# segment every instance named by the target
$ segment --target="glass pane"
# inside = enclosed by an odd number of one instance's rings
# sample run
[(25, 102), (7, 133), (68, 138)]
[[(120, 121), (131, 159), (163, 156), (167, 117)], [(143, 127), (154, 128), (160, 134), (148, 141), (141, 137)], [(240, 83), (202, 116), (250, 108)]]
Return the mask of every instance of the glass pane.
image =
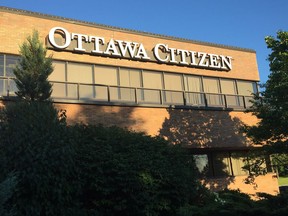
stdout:
[(166, 104), (175, 104), (184, 105), (184, 103), (183, 92), (173, 91), (166, 91), (165, 89), (163, 96), (164, 97), (163, 99)]
[(143, 74), (143, 87), (146, 88), (152, 88), (150, 89), (145, 89), (142, 93), (141, 95), (137, 95), (140, 101), (141, 100), (142, 100), (148, 103), (161, 103), (161, 98), (162, 98), (160, 90), (151, 90), (154, 89), (163, 89), (162, 74), (161, 72), (148, 71), (144, 71)]
[(14, 72), (13, 74), (13, 70), (18, 62), (20, 58), (19, 56), (6, 55), (6, 72), (5, 76), (10, 77), (15, 77)]
[(230, 94), (235, 95), (237, 94), (236, 89), (235, 81), (233, 80), (229, 80), (221, 79), (220, 81), (222, 93), (225, 94)]
[[(112, 67), (102, 66), (96, 65), (94, 68), (95, 83), (97, 84), (108, 85), (117, 86), (118, 84), (117, 68), (116, 67)], [(98, 99), (104, 100), (108, 100), (108, 88), (105, 86), (96, 86), (95, 89), (95, 98)], [(116, 91), (112, 91), (114, 92), (109, 92), (110, 96), (110, 98), (118, 98), (118, 92)]]
[(203, 90), (202, 86), (201, 77), (193, 76), (185, 76), (185, 87), (186, 91), (193, 92), (202, 92)]
[(141, 87), (141, 72), (138, 70), (131, 69), (127, 68), (121, 68), (119, 73), (120, 77), (119, 75), (120, 82), (120, 86), (135, 87)]
[(248, 171), (247, 170), (243, 170), (242, 168), (245, 164), (244, 159), (246, 158), (242, 156), (240, 156), (236, 153), (232, 153), (231, 156), (231, 160), (233, 172), (234, 176), (243, 175), (247, 175), (248, 173)]
[(11, 94), (15, 95), (15, 92), (19, 90), (18, 89), (14, 80), (13, 79), (9, 79), (8, 84), (9, 93), (11, 96)]
[(137, 89), (137, 94), (138, 102), (149, 103), (154, 103), (161, 104), (161, 91), (159, 90), (141, 89)]
[(190, 105), (200, 105), (205, 104), (204, 99), (204, 95), (199, 93), (200, 92), (204, 91), (203, 90), (202, 84), (201, 77), (193, 76), (185, 76), (185, 86), (186, 92), (190, 92), (186, 94), (186, 103)]
[(214, 175), (217, 176), (223, 176), (232, 175), (230, 162), (229, 158), (229, 154), (227, 153), (218, 153), (213, 155), (213, 159)]
[(234, 80), (222, 79), (220, 81), (221, 86), (221, 90), (223, 94), (225, 94), (226, 99), (227, 107), (238, 106), (239, 106), (240, 102), (238, 96), (236, 96), (237, 92), (236, 89), (236, 85)]
[(0, 79), (0, 96), (6, 96), (7, 94), (7, 92), (5, 86), (6, 86), (5, 81), (4, 79)]
[[(183, 93), (182, 75), (176, 74), (171, 74), (165, 73), (164, 76), (164, 85), (166, 90), (176, 90), (174, 91), (164, 91), (165, 94), (162, 96), (164, 96), (163, 100), (164, 98), (165, 103), (172, 104), (184, 104)], [(182, 92), (179, 92), (180, 91)]]
[(54, 98), (61, 98), (63, 99), (67, 97), (66, 91), (67, 93), (67, 87), (68, 85), (64, 83), (53, 83), (53, 90), (51, 96)]
[(143, 87), (146, 88), (159, 89), (163, 89), (162, 77), (162, 73), (160, 72), (148, 71), (144, 71), (143, 74)]
[(118, 84), (117, 73), (117, 69), (116, 67), (98, 66), (98, 65), (94, 67), (94, 71), (95, 81), (96, 84), (111, 85), (117, 86)]
[(67, 94), (66, 98), (76, 100), (78, 99), (78, 89), (77, 84), (67, 84), (67, 92), (66, 96)]
[(209, 165), (208, 156), (205, 154), (201, 155), (193, 155), (195, 162), (196, 166), (198, 170), (202, 175), (206, 175), (208, 173)]
[(73, 63), (69, 63), (67, 67), (67, 81), (70, 82), (81, 83), (85, 83), (92, 84), (94, 80), (93, 77), (92, 69), (92, 65), (86, 64)]
[[(203, 78), (204, 92), (206, 93), (207, 105), (210, 106), (222, 106), (223, 104), (223, 98), (220, 94), (219, 80), (216, 78)], [(211, 93), (213, 94), (210, 94)]]
[[(134, 87), (138, 88), (141, 87), (141, 71), (127, 68), (121, 68), (119, 74), (120, 82), (120, 86)], [(119, 88), (119, 100), (123, 100), (136, 102), (135, 101), (135, 88)]]
[[(78, 98), (78, 94), (80, 98), (80, 95), (86, 98), (87, 94), (88, 95), (93, 97), (93, 91), (91, 87), (90, 92), (87, 92), (87, 89), (80, 88), (81, 84), (92, 84), (94, 80), (93, 77), (92, 65), (86, 64), (74, 63), (70, 63), (68, 64), (67, 65), (67, 81), (70, 82), (75, 83), (79, 83), (79, 86), (75, 84), (71, 84), (67, 86), (67, 96), (70, 98), (74, 98), (74, 97)], [(59, 70), (63, 70), (63, 65), (59, 65), (61, 69)], [(62, 73), (62, 80), (63, 78), (65, 79)], [(81, 92), (79, 91), (82, 90)]]
[(132, 102), (136, 102), (135, 95), (135, 89), (128, 88), (114, 87), (109, 87), (111, 96), (110, 99), (112, 101), (121, 101)]
[(238, 93), (239, 95), (250, 96), (251, 96), (252, 93), (256, 93), (257, 91), (257, 87), (255, 82), (245, 81), (237, 81)]
[(220, 81), (216, 78), (203, 78), (204, 92), (207, 93), (220, 93), (219, 82)]
[(80, 83), (79, 88), (79, 99), (90, 99), (94, 98), (94, 97), (95, 91), (94, 93), (95, 88), (92, 84), (90, 85), (81, 85)]
[(4, 56), (2, 53), (0, 56), (0, 76), (4, 76)]
[(187, 105), (191, 105), (194, 106), (192, 105), (201, 106), (205, 106), (205, 100), (204, 93), (195, 93), (190, 92), (186, 93), (186, 98), (187, 102), (186, 100)]
[(106, 86), (95, 86), (94, 91), (95, 89), (95, 99), (99, 100), (103, 100), (108, 101), (108, 87)]
[(182, 91), (183, 90), (182, 79), (182, 75), (176, 74), (171, 74), (165, 73), (164, 76), (164, 85), (166, 90), (178, 90)]
[(66, 64), (65, 62), (55, 61), (54, 60), (53, 65), (54, 69), (52, 73), (50, 74), (49, 79), (51, 81), (60, 81), (65, 82), (66, 80)]

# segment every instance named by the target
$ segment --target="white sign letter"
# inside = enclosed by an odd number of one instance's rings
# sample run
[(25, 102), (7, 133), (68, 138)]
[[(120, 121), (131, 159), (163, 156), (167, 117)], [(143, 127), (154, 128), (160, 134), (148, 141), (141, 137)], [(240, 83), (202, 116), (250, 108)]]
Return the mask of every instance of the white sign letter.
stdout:
[(163, 62), (167, 62), (169, 57), (166, 55), (166, 58), (164, 59), (161, 58), (159, 54), (159, 50), (164, 51), (162, 52), (166, 53), (168, 49), (168, 46), (164, 44), (158, 44), (154, 47), (153, 51), (155, 56), (157, 60)]
[[(71, 37), (69, 32), (65, 29), (61, 27), (55, 27), (50, 30), (48, 38), (50, 43), (51, 43), (51, 45), (55, 47), (60, 49), (64, 49), (68, 47), (70, 45), (71, 41)], [(65, 42), (65, 44), (64, 45), (60, 45), (56, 44), (55, 39), (55, 37), (54, 36), (57, 31), (59, 32), (60, 31), (64, 34)]]
[(85, 51), (83, 52), (87, 51), (83, 48), (82, 44), (83, 46), (82, 42), (82, 38), (83, 38), (85, 43), (86, 42), (88, 41), (88, 36), (86, 35), (76, 33), (72, 33), (72, 37), (71, 35), (72, 41), (76, 35), (77, 37), (77, 47), (73, 49), (79, 51)]
[(104, 45), (105, 41), (104, 38), (100, 37), (93, 36), (89, 36), (89, 42), (92, 42), (93, 38), (94, 40), (94, 50), (90, 51), (93, 53), (97, 53), (102, 54), (103, 52), (104, 51), (100, 51), (100, 45)]

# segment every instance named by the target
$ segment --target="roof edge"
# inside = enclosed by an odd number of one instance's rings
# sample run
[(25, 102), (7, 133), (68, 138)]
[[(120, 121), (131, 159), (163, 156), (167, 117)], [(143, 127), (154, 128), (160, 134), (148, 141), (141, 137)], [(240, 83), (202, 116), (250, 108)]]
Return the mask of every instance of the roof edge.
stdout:
[(122, 32), (138, 34), (140, 35), (154, 37), (177, 41), (181, 42), (185, 42), (192, 43), (200, 45), (210, 46), (229, 49), (242, 51), (256, 53), (256, 51), (252, 49), (226, 45), (208, 42), (206, 42), (195, 40), (185, 38), (170, 36), (159, 34), (130, 29), (112, 26), (108, 25), (100, 24), (94, 22), (90, 22), (84, 21), (68, 18), (46, 14), (42, 13), (25, 10), (13, 8), (2, 6), (0, 6), (0, 11), (10, 12), (24, 15), (37, 17), (41, 18), (57, 20), (58, 21), (62, 21), (75, 24), (83, 25), (87, 26), (100, 28), (108, 30), (113, 30)]

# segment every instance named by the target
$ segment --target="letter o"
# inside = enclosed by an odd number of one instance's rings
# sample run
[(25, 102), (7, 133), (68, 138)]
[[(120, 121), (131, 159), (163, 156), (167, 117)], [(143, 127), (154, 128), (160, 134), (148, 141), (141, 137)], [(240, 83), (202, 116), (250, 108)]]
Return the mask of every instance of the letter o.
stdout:
[[(51, 45), (57, 48), (62, 49), (66, 48), (70, 45), (71, 41), (71, 36), (69, 32), (65, 29), (61, 27), (55, 27), (50, 30), (48, 38), (50, 43), (51, 43)], [(54, 36), (56, 31), (60, 31), (59, 30), (62, 32), (63, 32), (65, 39), (65, 44), (63, 45), (59, 45), (55, 42), (55, 38)]]

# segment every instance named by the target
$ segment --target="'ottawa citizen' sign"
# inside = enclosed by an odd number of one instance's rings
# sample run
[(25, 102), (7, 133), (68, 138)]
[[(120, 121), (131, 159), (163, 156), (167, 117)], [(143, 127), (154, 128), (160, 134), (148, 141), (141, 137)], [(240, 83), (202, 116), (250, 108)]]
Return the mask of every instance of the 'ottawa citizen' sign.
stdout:
[(209, 69), (228, 71), (232, 69), (232, 57), (228, 56), (214, 54), (174, 48), (170, 47), (167, 44), (159, 43), (154, 46), (152, 50), (146, 50), (143, 44), (135, 42), (111, 39), (107, 40), (103, 37), (96, 36), (77, 33), (71, 33), (63, 27), (55, 27), (50, 30), (48, 37), (48, 47), (57, 50), (64, 50), (73, 52), (84, 53), (109, 57), (123, 58), (141, 61), (150, 61), (167, 64), (180, 65), (190, 67), (197, 67)]

